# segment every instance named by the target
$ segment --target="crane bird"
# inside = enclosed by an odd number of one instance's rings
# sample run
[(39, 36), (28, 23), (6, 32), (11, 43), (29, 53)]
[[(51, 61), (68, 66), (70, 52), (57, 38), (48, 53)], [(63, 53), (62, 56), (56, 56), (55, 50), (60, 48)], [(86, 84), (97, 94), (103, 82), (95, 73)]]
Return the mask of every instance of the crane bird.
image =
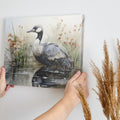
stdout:
[(32, 48), (33, 54), (36, 59), (38, 62), (43, 64), (49, 67), (55, 65), (56, 65), (56, 69), (58, 65), (63, 68), (64, 68), (64, 71), (70, 71), (71, 69), (72, 63), (71, 65), (72, 61), (68, 56), (66, 50), (61, 48), (60, 47), (58, 44), (45, 42), (46, 43), (43, 43), (41, 42), (43, 37), (43, 33), (44, 33), (42, 26), (35, 26), (29, 31), (26, 32), (28, 33), (32, 32), (37, 33), (37, 36), (34, 43), (33, 42), (33, 46)]

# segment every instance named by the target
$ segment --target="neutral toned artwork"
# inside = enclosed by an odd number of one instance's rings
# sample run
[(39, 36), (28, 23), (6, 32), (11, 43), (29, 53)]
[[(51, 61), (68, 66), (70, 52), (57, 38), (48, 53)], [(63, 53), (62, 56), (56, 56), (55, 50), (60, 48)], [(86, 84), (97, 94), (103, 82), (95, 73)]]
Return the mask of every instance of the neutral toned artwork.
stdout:
[(5, 43), (5, 55), (4, 59), (5, 67), (7, 71), (6, 77), (7, 81), (9, 84), (29, 86), (54, 87), (60, 87), (65, 86), (66, 83), (74, 73), (78, 70), (82, 70), (82, 57), (83, 49), (82, 51), (83, 43), (83, 24), (84, 20), (82, 15), (67, 15), (63, 16), (48, 16), (34, 17), (14, 18), (10, 18), (6, 20), (6, 24), (5, 28), (6, 32)]

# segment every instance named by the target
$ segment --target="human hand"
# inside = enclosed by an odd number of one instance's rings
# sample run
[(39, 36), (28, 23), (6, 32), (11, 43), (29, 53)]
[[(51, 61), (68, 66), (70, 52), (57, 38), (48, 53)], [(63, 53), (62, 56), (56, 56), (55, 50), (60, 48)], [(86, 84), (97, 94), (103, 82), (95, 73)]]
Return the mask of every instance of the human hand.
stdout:
[[(71, 104), (72, 102), (74, 106), (77, 106), (80, 102), (79, 93), (79, 89), (80, 91), (82, 86), (83, 90), (83, 91), (86, 97), (88, 97), (89, 93), (87, 85), (86, 77), (87, 79), (87, 73), (83, 73), (81, 74), (79, 70), (68, 82), (66, 86), (64, 94), (64, 98), (68, 100), (69, 101), (71, 101)], [(81, 88), (80, 86), (81, 84)]]
[(4, 96), (6, 92), (10, 87), (15, 87), (12, 85), (8, 85), (7, 86), (5, 77), (6, 71), (4, 67), (1, 67), (0, 70), (0, 97)]

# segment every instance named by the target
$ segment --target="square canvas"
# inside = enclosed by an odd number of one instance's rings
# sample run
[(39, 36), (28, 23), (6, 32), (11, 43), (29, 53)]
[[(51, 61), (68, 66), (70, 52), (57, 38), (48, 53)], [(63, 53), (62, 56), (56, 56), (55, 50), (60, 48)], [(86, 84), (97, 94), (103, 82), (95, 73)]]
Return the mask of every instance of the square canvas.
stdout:
[(51, 87), (60, 87), (65, 86), (67, 82), (78, 70), (82, 70), (83, 45), (83, 29), (84, 19), (83, 15), (64, 15), (62, 16), (46, 16), (34, 17), (12, 18), (6, 19), (5, 30), (4, 59), (4, 65), (6, 69), (6, 79), (8, 84), (17, 85), (32, 86)]

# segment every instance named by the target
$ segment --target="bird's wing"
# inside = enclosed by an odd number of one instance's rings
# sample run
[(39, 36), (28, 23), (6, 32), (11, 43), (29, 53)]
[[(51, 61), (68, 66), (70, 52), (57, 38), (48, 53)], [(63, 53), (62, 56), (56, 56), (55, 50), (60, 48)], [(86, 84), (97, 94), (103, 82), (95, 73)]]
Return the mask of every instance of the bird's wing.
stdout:
[(65, 51), (61, 49), (57, 44), (53, 43), (49, 43), (48, 46), (47, 44), (45, 48), (44, 46), (44, 50), (43, 50), (45, 55), (47, 56), (49, 60), (52, 60), (62, 58), (66, 58), (67, 56), (66, 52), (63, 52)]

